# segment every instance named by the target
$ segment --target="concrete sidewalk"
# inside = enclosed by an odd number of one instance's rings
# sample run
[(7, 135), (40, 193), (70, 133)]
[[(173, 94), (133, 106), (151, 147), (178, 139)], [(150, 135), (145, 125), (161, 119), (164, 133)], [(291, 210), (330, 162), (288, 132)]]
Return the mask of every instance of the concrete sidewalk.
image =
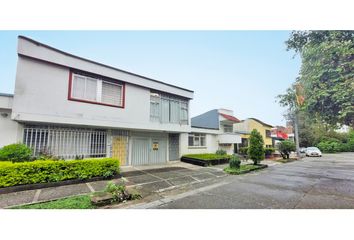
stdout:
[(63, 198), (71, 196), (80, 195), (103, 190), (109, 181), (112, 181), (118, 183), (124, 182), (126, 186), (132, 187), (138, 190), (145, 199), (152, 195), (171, 190), (187, 186), (187, 185), (196, 184), (226, 176), (226, 174), (222, 171), (223, 167), (201, 167), (181, 162), (176, 162), (163, 165), (134, 167), (122, 167), (121, 172), (122, 178), (110, 180), (97, 181), (77, 184), (31, 190), (17, 192), (5, 194), (0, 194), (0, 208), (6, 208), (26, 204), (36, 203)]

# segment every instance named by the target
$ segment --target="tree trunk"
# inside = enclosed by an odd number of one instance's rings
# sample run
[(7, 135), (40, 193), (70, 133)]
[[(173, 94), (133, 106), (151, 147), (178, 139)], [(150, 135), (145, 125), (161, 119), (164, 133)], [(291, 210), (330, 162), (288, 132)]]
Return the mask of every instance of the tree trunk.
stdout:
[(296, 151), (297, 158), (300, 158), (300, 153), (299, 140), (298, 125), (298, 120), (297, 113), (298, 115), (297, 111), (295, 111), (294, 122), (295, 137)]

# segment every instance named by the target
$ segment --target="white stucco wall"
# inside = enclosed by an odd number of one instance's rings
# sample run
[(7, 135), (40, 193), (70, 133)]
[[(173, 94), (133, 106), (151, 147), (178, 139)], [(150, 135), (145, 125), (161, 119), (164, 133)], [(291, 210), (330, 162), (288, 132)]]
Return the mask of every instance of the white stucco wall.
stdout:
[(23, 37), (19, 37), (17, 50), (19, 54), (44, 61), (54, 63), (65, 67), (69, 67), (86, 71), (109, 77), (116, 79), (119, 79), (125, 82), (161, 91), (171, 93), (188, 98), (193, 98), (193, 92), (189, 90), (175, 86), (134, 74), (131, 74), (125, 71), (101, 64), (98, 64), (87, 59), (79, 58), (67, 53), (65, 53), (59, 50), (55, 50), (51, 47), (45, 45)]
[(181, 156), (186, 154), (190, 154), (209, 153), (215, 153), (218, 148), (217, 137), (217, 135), (213, 134), (206, 134), (206, 147), (189, 147), (188, 144), (188, 133), (182, 133), (180, 136), (180, 152)]
[(11, 120), (11, 110), (7, 109), (0, 108), (0, 148), (6, 145), (19, 142), (21, 141), (22, 131), (22, 125), (18, 123), (15, 121)]
[(18, 61), (12, 115), (12, 119), (19, 121), (30, 122), (53, 123), (86, 126), (96, 126), (105, 128), (116, 128), (157, 131), (176, 132), (190, 132), (190, 125), (168, 124), (154, 123), (150, 121), (150, 89), (130, 84), (126, 84), (125, 95), (125, 108), (119, 108), (87, 103), (72, 101), (68, 100), (69, 68), (21, 56), (19, 56)]

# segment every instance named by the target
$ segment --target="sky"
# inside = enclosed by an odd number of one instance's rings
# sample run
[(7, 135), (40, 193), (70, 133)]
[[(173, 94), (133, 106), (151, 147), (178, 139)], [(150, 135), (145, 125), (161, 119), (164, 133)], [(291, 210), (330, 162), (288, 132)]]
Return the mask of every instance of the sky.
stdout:
[(240, 119), (245, 119), (250, 117), (257, 118), (271, 125), (286, 125), (283, 116), (285, 109), (280, 107), (276, 100), (276, 96), (285, 92), (297, 76), (300, 68), (300, 59), (291, 52), (286, 51), (285, 42), (290, 35), (290, 31), (0, 31), (0, 93), (14, 93), (17, 58), (16, 48), (18, 35), (23, 35), (61, 50), (108, 65), (195, 91), (194, 98), (191, 102), (191, 113), (192, 117), (213, 109), (222, 108), (233, 110), (236, 117)]

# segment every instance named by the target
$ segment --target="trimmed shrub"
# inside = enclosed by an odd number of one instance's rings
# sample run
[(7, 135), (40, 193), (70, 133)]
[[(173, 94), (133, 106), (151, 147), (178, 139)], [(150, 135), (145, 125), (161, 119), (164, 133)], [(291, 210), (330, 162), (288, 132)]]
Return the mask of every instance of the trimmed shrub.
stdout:
[(15, 144), (11, 144), (3, 147), (3, 148), (0, 149), (0, 161), (4, 161), (21, 162), (30, 161), (32, 156), (32, 150), (24, 144), (16, 143)]
[(6, 187), (18, 185), (41, 183), (55, 182), (73, 179), (89, 179), (95, 177), (103, 177), (107, 178), (119, 173), (119, 162), (117, 159), (106, 158), (102, 159), (69, 160), (62, 160), (57, 161), (51, 160), (39, 160), (31, 162), (16, 163), (6, 162), (0, 162), (0, 187)]
[(191, 154), (183, 155), (183, 157), (199, 159), (203, 160), (207, 160), (222, 159), (230, 158), (232, 156), (228, 155), (219, 155), (211, 153), (206, 153), (204, 154)]
[(248, 147), (240, 147), (239, 150), (239, 154), (243, 155), (247, 155), (248, 153)]
[(335, 142), (332, 138), (332, 141), (321, 141), (317, 146), (322, 152), (329, 153), (334, 153), (339, 152), (345, 150), (346, 146), (347, 145), (340, 143), (337, 139)]
[(293, 141), (285, 140), (280, 142), (279, 142), (277, 146), (279, 151), (284, 159), (289, 159), (290, 154), (291, 152), (296, 150), (296, 146), (294, 142)]
[(222, 149), (218, 149), (216, 152), (216, 155), (227, 155), (227, 152), (226, 151)]
[(265, 156), (270, 156), (275, 152), (275, 148), (265, 148)]
[(248, 154), (249, 158), (253, 160), (255, 166), (256, 165), (260, 162), (260, 161), (264, 159), (264, 149), (263, 144), (264, 146), (264, 141), (262, 135), (255, 129), (253, 129), (250, 136), (249, 141), (249, 145)]
[(229, 167), (232, 168), (240, 168), (241, 161), (240, 160), (238, 156), (237, 155), (233, 155), (230, 159), (229, 163)]

